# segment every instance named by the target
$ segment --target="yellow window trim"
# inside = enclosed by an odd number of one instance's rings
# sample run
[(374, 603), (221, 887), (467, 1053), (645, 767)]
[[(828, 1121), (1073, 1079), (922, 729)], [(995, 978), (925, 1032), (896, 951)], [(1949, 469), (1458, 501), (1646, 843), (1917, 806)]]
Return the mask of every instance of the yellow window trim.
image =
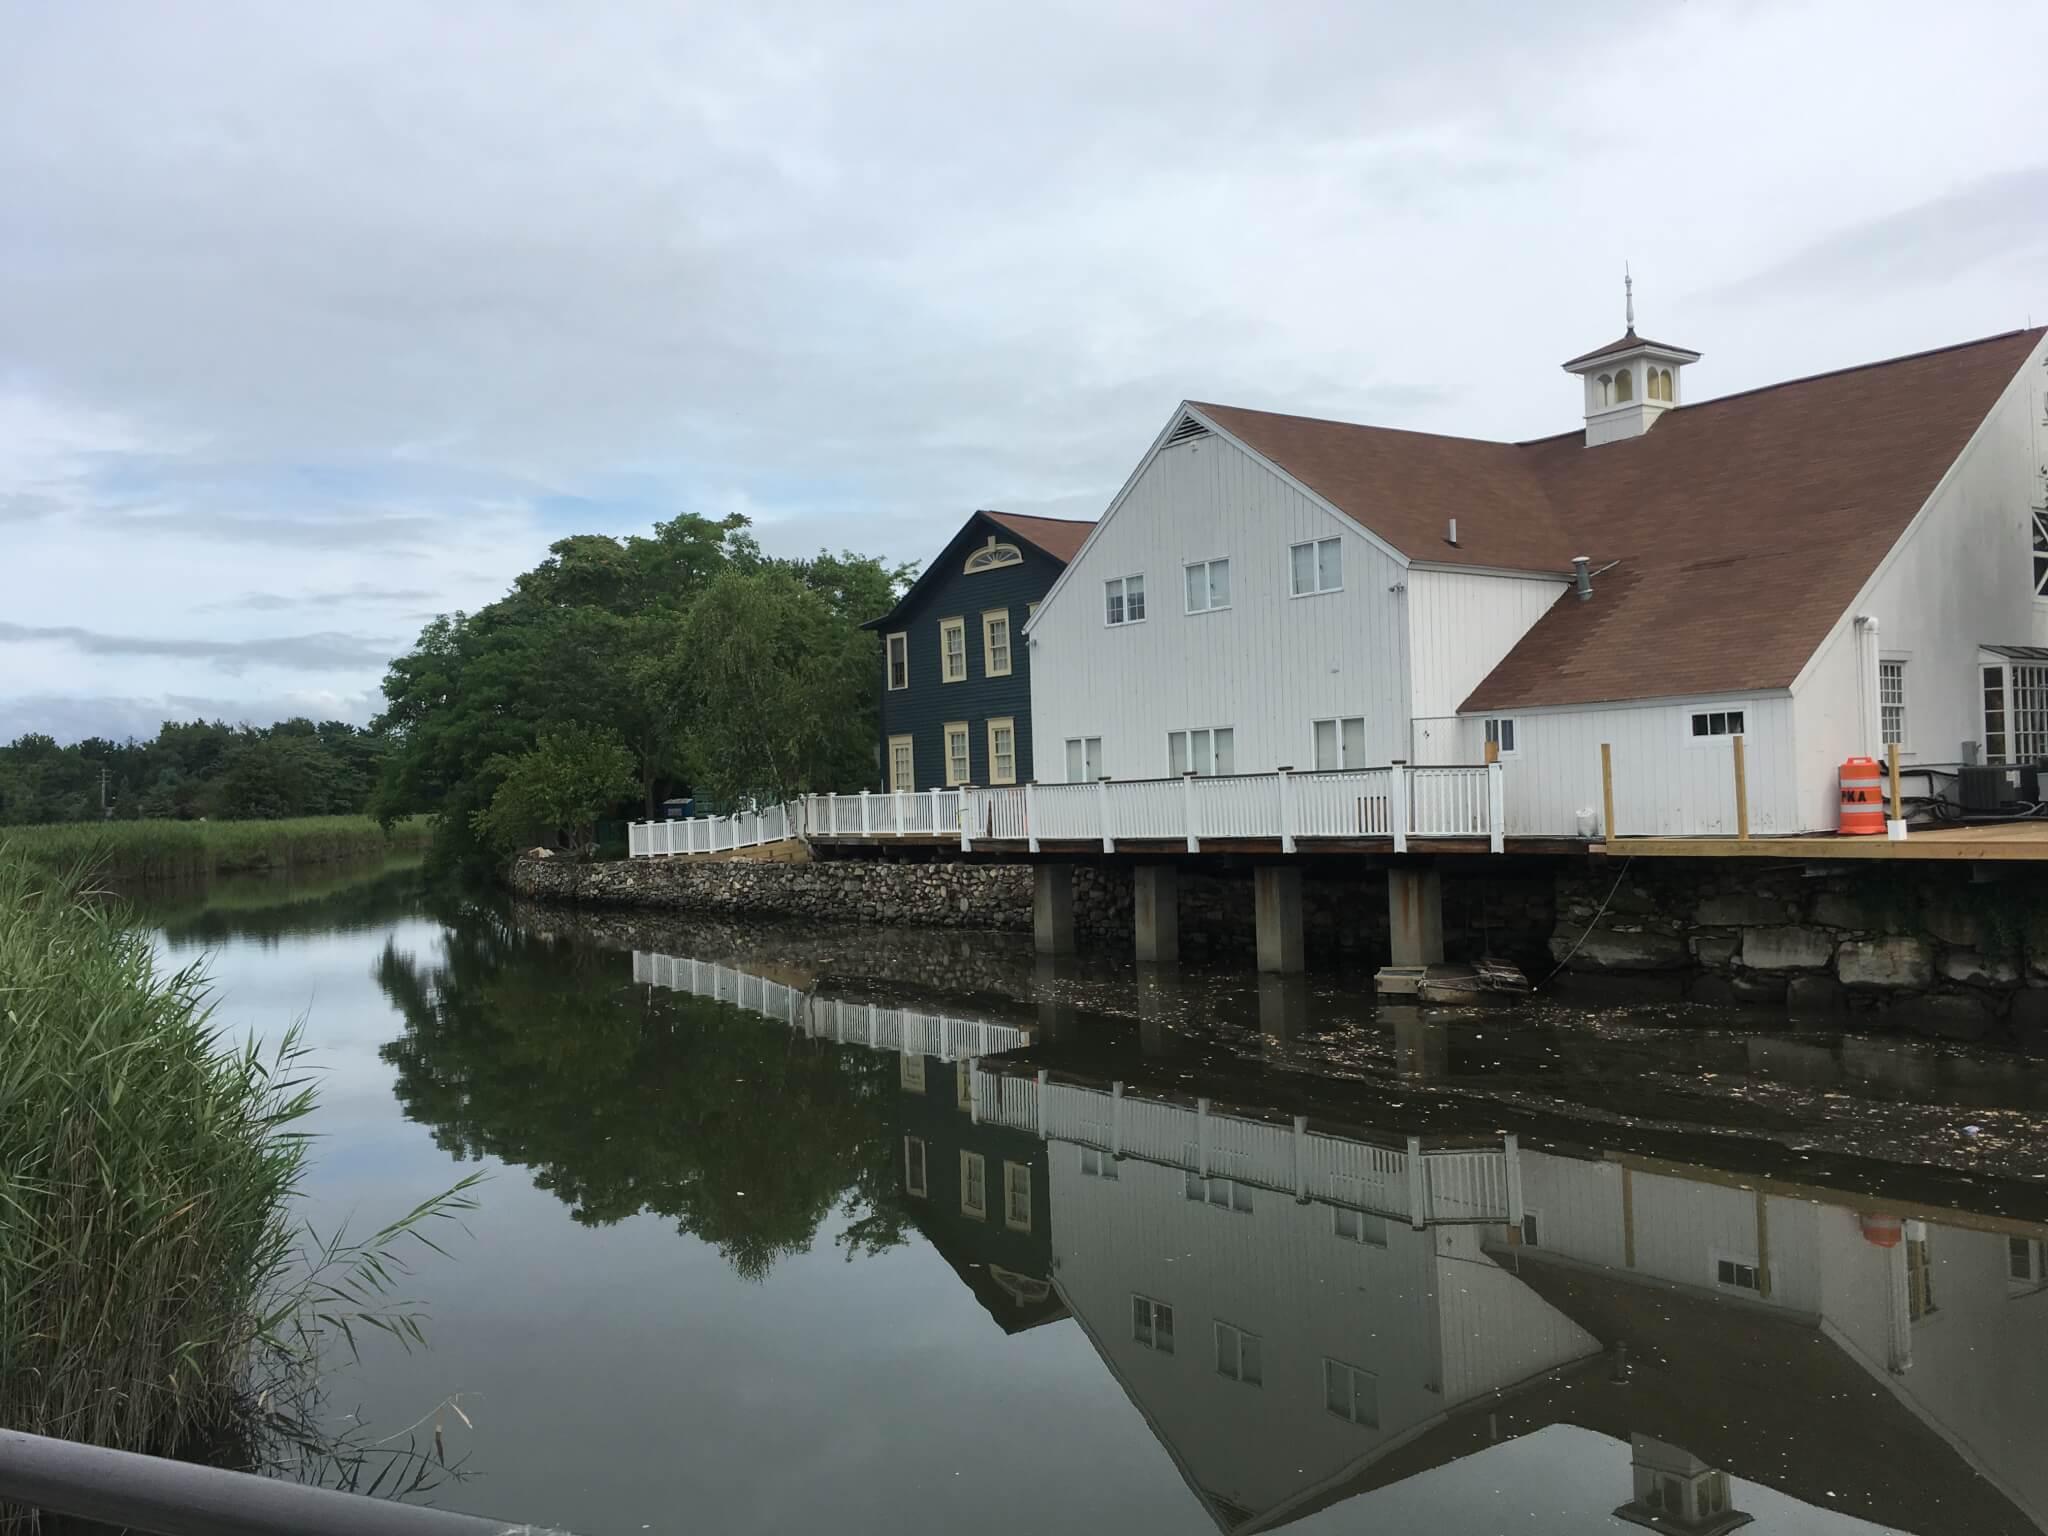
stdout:
[[(904, 1140), (905, 1180), (906, 1192), (915, 1197), (925, 1197), (928, 1193), (928, 1164), (926, 1147), (922, 1138), (905, 1135)], [(912, 1150), (914, 1146), (917, 1153), (917, 1171), (922, 1177), (912, 1180)]]
[[(989, 781), (991, 785), (1016, 783), (1017, 755), (1017, 741), (1014, 718), (1003, 717), (989, 720), (987, 726)], [(1009, 730), (1010, 736), (1010, 771), (1008, 775), (1000, 774), (996, 741), (998, 728)]]
[[(1028, 1233), (1032, 1230), (1031, 1211), (1032, 1188), (1031, 1181), (1031, 1171), (1030, 1166), (1006, 1161), (1003, 1165), (1003, 1197), (1005, 1209), (1005, 1225), (1011, 1230)], [(1021, 1221), (1012, 1218), (1009, 1213), (1010, 1195), (1010, 1179), (1013, 1171), (1023, 1174), (1023, 1193), (1025, 1197), (1025, 1212)]]
[[(942, 728), (944, 747), (944, 772), (947, 787), (957, 787), (971, 781), (971, 739), (967, 722), (947, 722)], [(959, 755), (967, 764), (966, 775), (956, 776), (953, 746), (956, 735), (960, 739), (963, 749)]]
[[(1015, 637), (1014, 627), (1009, 622), (1010, 614), (1007, 608), (982, 612), (981, 616), (984, 642), (984, 672), (987, 677), (1009, 676), (1013, 674)], [(991, 662), (995, 647), (992, 635), (995, 624), (999, 621), (1005, 626), (1005, 663), (999, 671)]]
[(1022, 562), (1021, 552), (1017, 546), (999, 541), (995, 535), (991, 534), (984, 545), (970, 554), (964, 565), (964, 574), (973, 574)]
[[(960, 1207), (963, 1215), (985, 1220), (987, 1215), (987, 1187), (985, 1159), (978, 1153), (962, 1151), (960, 1155)], [(972, 1167), (978, 1167), (980, 1172), (981, 1202), (979, 1206), (970, 1205), (968, 1196), (971, 1185), (969, 1174)]]
[[(914, 736), (907, 734), (892, 735), (887, 740), (888, 758), (885, 766), (888, 774), (888, 787), (891, 792), (912, 792), (916, 790), (915, 753)], [(897, 783), (896, 778), (896, 753), (899, 746), (907, 748), (910, 773), (910, 783)]]
[[(966, 650), (966, 634), (964, 617), (951, 617), (940, 620), (940, 658), (942, 683), (950, 684), (967, 681), (969, 673), (969, 663)], [(951, 660), (952, 652), (948, 642), (949, 634), (957, 632), (960, 639), (960, 670), (957, 676), (951, 674)]]
[[(908, 656), (908, 632), (890, 632), (885, 637), (885, 686), (890, 691), (902, 691), (910, 686), (910, 672)], [(903, 682), (895, 682), (895, 651), (900, 642), (903, 659)]]

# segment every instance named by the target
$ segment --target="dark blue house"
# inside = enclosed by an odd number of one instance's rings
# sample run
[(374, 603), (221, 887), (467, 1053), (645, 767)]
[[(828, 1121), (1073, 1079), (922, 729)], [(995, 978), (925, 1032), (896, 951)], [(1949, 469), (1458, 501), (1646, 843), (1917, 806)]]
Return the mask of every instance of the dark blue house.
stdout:
[(1095, 526), (1090, 522), (977, 511), (888, 613), (864, 626), (883, 635), (879, 755), (883, 788), (907, 790), (1025, 782), (1033, 777), (1029, 656), (1022, 635), (1023, 623)]

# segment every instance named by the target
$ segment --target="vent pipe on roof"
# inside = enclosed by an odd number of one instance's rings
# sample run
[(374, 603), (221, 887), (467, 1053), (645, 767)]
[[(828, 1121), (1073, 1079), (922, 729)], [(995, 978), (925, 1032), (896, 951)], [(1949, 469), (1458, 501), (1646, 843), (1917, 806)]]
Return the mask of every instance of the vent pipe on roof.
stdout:
[(1581, 555), (1573, 558), (1576, 592), (1579, 602), (1589, 601), (1593, 595), (1590, 567), (1590, 557)]
[(1458, 524), (1456, 518), (1450, 518), (1447, 525), (1446, 542), (1453, 546), (1458, 546)]

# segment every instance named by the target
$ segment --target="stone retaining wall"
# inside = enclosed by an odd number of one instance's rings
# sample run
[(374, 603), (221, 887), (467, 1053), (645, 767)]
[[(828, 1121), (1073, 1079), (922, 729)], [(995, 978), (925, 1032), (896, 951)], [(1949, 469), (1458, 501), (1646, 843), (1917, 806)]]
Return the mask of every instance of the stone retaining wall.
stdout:
[[(1811, 873), (1806, 868), (1661, 859), (1636, 861), (1620, 876), (1612, 866), (1584, 864), (1559, 868), (1553, 954), (1576, 976), (1628, 977), (1693, 1001), (1783, 1006), (1799, 1014), (1855, 1013), (1952, 1038), (2033, 1037), (2048, 1027), (2048, 879), (2016, 867), (1997, 880), (1972, 882), (1967, 867), (1898, 863)], [(1606, 915), (1588, 930), (1604, 899)]]

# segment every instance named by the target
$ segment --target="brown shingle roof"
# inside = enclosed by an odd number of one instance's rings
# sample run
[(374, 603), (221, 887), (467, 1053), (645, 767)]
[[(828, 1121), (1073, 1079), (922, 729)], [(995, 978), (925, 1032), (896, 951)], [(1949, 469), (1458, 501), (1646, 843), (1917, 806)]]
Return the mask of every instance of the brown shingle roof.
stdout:
[(1700, 354), (1689, 349), (1640, 337), (1630, 327), (1622, 337), (1613, 342), (1570, 359), (1560, 366), (1567, 370), (1609, 355), (1641, 347), (1653, 348), (1697, 359)]
[(1093, 520), (1070, 520), (992, 511), (983, 514), (1030, 542), (1048, 555), (1063, 562), (1069, 562), (1096, 525)]
[[(1621, 564), (1597, 578), (1592, 602), (1564, 595), (1464, 702), (1465, 711), (1787, 687), (1914, 516), (2044, 333), (2036, 328), (1668, 410), (1645, 436), (1586, 449), (1580, 432), (1518, 445), (1439, 437), (1200, 404), (1197, 409), (1413, 560), (1563, 573), (1576, 553)], [(1445, 543), (1446, 521), (1458, 518), (1459, 546)]]

